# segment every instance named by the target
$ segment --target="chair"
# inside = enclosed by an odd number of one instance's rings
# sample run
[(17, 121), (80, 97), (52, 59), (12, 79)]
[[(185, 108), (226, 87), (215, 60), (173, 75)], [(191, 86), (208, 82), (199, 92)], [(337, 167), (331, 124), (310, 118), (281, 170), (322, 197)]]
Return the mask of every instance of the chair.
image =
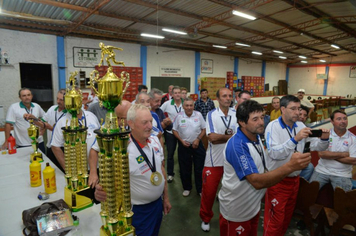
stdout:
[[(310, 235), (313, 236), (321, 230), (324, 236), (325, 233), (322, 220), (326, 218), (322, 216), (323, 210), (323, 206), (315, 203), (317, 199), (319, 191), (319, 182), (314, 181), (309, 183), (308, 181), (303, 178), (300, 178), (300, 183), (299, 188), (296, 205), (294, 213), (294, 217), (298, 218), (304, 221), (306, 225), (310, 230)], [(315, 220), (318, 224), (316, 231), (314, 231), (314, 222)]]
[(330, 97), (329, 100), (329, 105), (332, 106), (336, 106), (336, 98)]
[(319, 108), (324, 108), (323, 100), (316, 100), (315, 103), (316, 110), (321, 109)]
[(319, 115), (318, 113), (317, 117), (317, 121), (322, 121), (323, 117), (323, 115)]
[(356, 235), (356, 230), (355, 232), (356, 224), (356, 190), (345, 192), (342, 188), (336, 187), (334, 194), (334, 204), (333, 209), (325, 207), (324, 208), (328, 222), (328, 223), (331, 228), (329, 235)]
[(312, 122), (316, 122), (317, 120), (317, 112), (313, 111), (312, 113), (311, 111), (310, 118), (311, 123)]
[(328, 108), (324, 108), (323, 110), (322, 108), (323, 118), (325, 119), (329, 118), (329, 116), (328, 111), (329, 113)]

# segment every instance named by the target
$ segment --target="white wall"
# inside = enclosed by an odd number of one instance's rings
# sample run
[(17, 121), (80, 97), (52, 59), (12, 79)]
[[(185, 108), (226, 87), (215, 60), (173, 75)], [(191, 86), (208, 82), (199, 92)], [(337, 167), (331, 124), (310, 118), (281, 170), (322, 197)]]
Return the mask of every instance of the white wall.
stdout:
[(266, 62), (265, 82), (265, 84), (269, 83), (269, 90), (272, 91), (274, 86), (278, 86), (278, 81), (281, 80), (285, 80), (286, 76), (286, 64), (282, 63), (272, 62)]
[(27, 63), (48, 64), (52, 64), (52, 84), (54, 93), (53, 97), (55, 102), (56, 91), (58, 90), (58, 78), (57, 55), (57, 51), (56, 36), (25, 32), (1, 29), (0, 38), (0, 46), (3, 52), (7, 52), (9, 56), (9, 62), (11, 66), (1, 66), (0, 77), (0, 98), (0, 104), (4, 106), (5, 114), (9, 106), (13, 103), (19, 101), (18, 92), (21, 87), (20, 68), (19, 63)]
[[(195, 89), (195, 52), (193, 51), (182, 50), (170, 48), (159, 47), (151, 46), (147, 46), (147, 78), (146, 85), (150, 90), (151, 77), (160, 76), (160, 67), (181, 67), (183, 71), (182, 77), (191, 77), (191, 82), (190, 86), (191, 88), (190, 93), (194, 93)], [(167, 91), (163, 91), (166, 93)]]
[(238, 73), (238, 78), (240, 78), (243, 76), (261, 76), (262, 72), (262, 61), (252, 60), (248, 60), (240, 58), (239, 60)]
[(352, 94), (354, 98), (356, 95), (356, 78), (349, 78), (350, 66), (331, 66), (329, 70), (329, 75), (327, 89), (327, 94), (330, 95), (346, 96), (348, 94)]

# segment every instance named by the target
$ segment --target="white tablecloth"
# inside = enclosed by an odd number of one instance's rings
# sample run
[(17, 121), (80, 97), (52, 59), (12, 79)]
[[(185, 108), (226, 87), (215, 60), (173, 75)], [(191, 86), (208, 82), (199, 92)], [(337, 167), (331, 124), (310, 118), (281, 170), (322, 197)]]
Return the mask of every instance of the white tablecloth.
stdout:
[[(22, 222), (22, 211), (42, 204), (44, 201), (38, 200), (37, 196), (39, 192), (44, 192), (44, 187), (43, 183), (40, 187), (31, 187), (30, 182), (29, 165), (30, 155), (34, 150), (30, 147), (17, 149), (17, 153), (12, 155), (7, 154), (5, 155), (0, 154), (0, 222), (0, 236), (18, 236), (22, 235), (22, 230), (24, 226)], [(100, 211), (100, 204), (72, 214), (79, 216), (81, 228), (83, 235), (99, 235), (99, 230), (101, 226)], [(45, 155), (43, 155), (44, 161), (42, 164), (42, 171), (45, 167), (45, 163), (50, 162), (51, 166), (56, 169), (57, 193), (50, 194), (50, 198), (45, 201), (54, 201), (60, 199), (64, 199), (64, 189), (65, 183), (64, 174), (59, 170), (51, 162)]]

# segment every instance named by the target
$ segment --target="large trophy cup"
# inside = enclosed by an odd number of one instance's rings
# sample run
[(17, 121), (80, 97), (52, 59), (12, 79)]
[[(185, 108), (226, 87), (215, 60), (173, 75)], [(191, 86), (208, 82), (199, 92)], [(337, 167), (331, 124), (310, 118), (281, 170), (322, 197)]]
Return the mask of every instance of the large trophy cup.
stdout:
[(37, 140), (39, 136), (39, 126), (38, 128), (35, 124), (34, 126), (34, 121), (33, 119), (29, 119), (30, 126), (27, 130), (28, 132), (28, 136), (29, 136), (31, 140), (31, 144), (34, 151), (30, 156), (30, 162), (32, 162), (35, 156), (36, 158), (36, 160), (40, 162), (43, 162), (42, 155), (42, 153), (38, 151), (38, 142)]
[(64, 97), (66, 109), (71, 116), (70, 125), (68, 126), (62, 127), (64, 139), (65, 176), (66, 181), (65, 192), (65, 202), (71, 207), (72, 211), (76, 212), (86, 208), (92, 206), (93, 204), (91, 199), (82, 194), (89, 188), (88, 183), (89, 174), (88, 176), (87, 151), (87, 143), (86, 145), (87, 129), (86, 124), (84, 126), (78, 122), (78, 115), (82, 106), (82, 94), (80, 90), (75, 88), (75, 78), (78, 73), (77, 71), (71, 73), (67, 86), (66, 93)]
[[(100, 230), (100, 236), (111, 236), (115, 235), (128, 236), (135, 236), (135, 228), (131, 225), (133, 213), (131, 210), (129, 163), (127, 149), (130, 131), (125, 129), (124, 125), (120, 128), (118, 120), (114, 111), (115, 107), (119, 105), (126, 90), (129, 85), (129, 74), (125, 72), (121, 73), (120, 78), (113, 73), (113, 69), (110, 63), (110, 59), (116, 64), (120, 64), (124, 66), (124, 62), (116, 62), (114, 49), (121, 50), (123, 49), (110, 46), (106, 46), (100, 42), (101, 51), (101, 61), (98, 66), (100, 67), (104, 59), (105, 55), (107, 55), (106, 61), (108, 65), (107, 73), (103, 77), (99, 78), (99, 73), (95, 70), (91, 73), (90, 80), (91, 87), (100, 100), (100, 104), (106, 108), (107, 112), (104, 123), (99, 130), (94, 131), (97, 135), (97, 139), (100, 150), (99, 155), (99, 171), (100, 183), (107, 194), (107, 200), (101, 203), (101, 210), (100, 214), (103, 224)], [(95, 88), (94, 84), (97, 84), (98, 89)], [(125, 88), (123, 88), (124, 81), (126, 84)]]

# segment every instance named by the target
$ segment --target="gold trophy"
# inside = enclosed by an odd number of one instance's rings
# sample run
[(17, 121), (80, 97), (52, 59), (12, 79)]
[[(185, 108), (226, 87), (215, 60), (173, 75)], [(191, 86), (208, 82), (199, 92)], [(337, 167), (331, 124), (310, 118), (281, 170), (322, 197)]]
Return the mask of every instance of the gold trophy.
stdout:
[(32, 147), (34, 151), (30, 156), (30, 162), (32, 162), (35, 156), (36, 158), (36, 160), (40, 161), (38, 162), (43, 162), (42, 155), (42, 153), (38, 151), (38, 144), (37, 140), (39, 136), (39, 127), (35, 126), (33, 122), (34, 121), (33, 119), (29, 119), (30, 127), (26, 130), (28, 131), (28, 135), (32, 141), (31, 142)]
[(67, 86), (66, 93), (64, 97), (66, 109), (71, 116), (70, 125), (68, 126), (62, 127), (64, 139), (65, 174), (66, 183), (65, 192), (65, 202), (71, 207), (72, 211), (76, 212), (91, 206), (93, 205), (92, 200), (87, 197), (82, 195), (85, 191), (89, 189), (88, 182), (89, 177), (88, 173), (87, 154), (87, 146), (86, 141), (87, 131), (86, 122), (84, 126), (78, 122), (78, 115), (82, 106), (82, 94), (80, 90), (75, 88), (75, 78), (78, 73), (77, 71), (71, 73)]
[[(101, 51), (101, 60), (98, 66), (101, 66), (106, 54), (107, 56), (106, 61), (108, 65), (107, 73), (100, 79), (99, 74), (95, 69), (90, 76), (90, 85), (100, 100), (100, 105), (105, 107), (107, 111), (105, 122), (100, 129), (94, 131), (97, 135), (97, 139), (100, 150), (99, 155), (99, 172), (100, 182), (107, 195), (107, 200), (101, 203), (101, 210), (100, 214), (103, 224), (100, 230), (100, 236), (111, 236), (115, 235), (128, 236), (135, 236), (135, 230), (131, 223), (133, 214), (131, 210), (130, 182), (129, 167), (129, 163), (127, 149), (130, 131), (125, 129), (124, 125), (120, 128), (118, 122), (117, 117), (114, 111), (115, 107), (119, 105), (126, 90), (130, 83), (128, 73), (122, 72), (119, 77), (115, 74), (109, 60), (116, 64), (126, 65), (121, 61), (116, 61), (114, 49), (121, 50), (123, 49), (111, 46), (106, 46), (100, 42)], [(125, 88), (123, 88), (124, 82), (126, 82)], [(98, 88), (94, 88), (96, 83)]]

